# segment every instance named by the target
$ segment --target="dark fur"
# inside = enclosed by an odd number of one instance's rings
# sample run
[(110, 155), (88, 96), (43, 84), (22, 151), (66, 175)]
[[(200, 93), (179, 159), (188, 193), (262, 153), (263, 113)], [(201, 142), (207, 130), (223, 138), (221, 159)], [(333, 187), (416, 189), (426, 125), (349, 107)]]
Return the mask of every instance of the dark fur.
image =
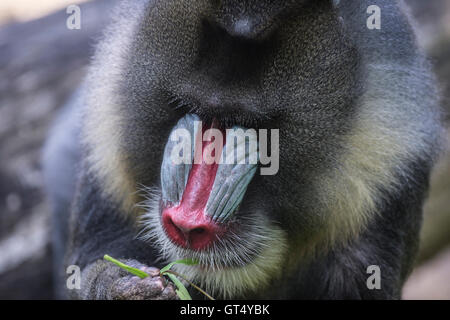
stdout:
[[(138, 7), (145, 4), (145, 15), (132, 39), (123, 73), (115, 83), (122, 125), (116, 129), (121, 132), (120, 149), (125, 158), (127, 173), (137, 185), (158, 186), (162, 153), (170, 130), (185, 112), (194, 112), (207, 122), (217, 117), (224, 126), (235, 125), (256, 128), (280, 128), (280, 172), (274, 176), (256, 176), (249, 188), (239, 213), (259, 211), (287, 232), (290, 257), (295, 269), (283, 279), (274, 279), (271, 286), (244, 296), (262, 298), (400, 298), (402, 285), (411, 268), (417, 247), (423, 200), (427, 189), (429, 174), (438, 149), (440, 126), (437, 119), (429, 129), (427, 147), (410, 156), (397, 172), (399, 188), (381, 187), (377, 208), (356, 236), (342, 239), (332, 244), (321, 244), (300, 264), (294, 259), (315, 245), (310, 242), (317, 234), (326, 233), (327, 216), (317, 209), (320, 191), (311, 187), (321, 173), (335, 169), (340, 158), (347, 150), (342, 146), (345, 137), (353, 128), (359, 108), (357, 101), (368, 89), (366, 64), (379, 63), (401, 70), (411, 67), (414, 82), (377, 88), (380, 93), (401, 92), (414, 97), (431, 114), (438, 114), (434, 83), (427, 63), (416, 46), (413, 29), (394, 0), (344, 1), (335, 9), (328, 0), (278, 1), (249, 0), (245, 1), (193, 1), (170, 0), (164, 1), (139, 1)], [(96, 262), (106, 253), (121, 259), (133, 259), (145, 265), (160, 267), (157, 248), (135, 238), (139, 231), (134, 216), (124, 213), (120, 202), (103, 192), (102, 181), (84, 160), (76, 177), (78, 187), (73, 203), (66, 264), (75, 264), (86, 270), (82, 291), (73, 295), (79, 298), (108, 298), (107, 292), (120, 275), (104, 270), (103, 262)], [(366, 7), (377, 3), (383, 10), (382, 30), (367, 30), (366, 25)], [(367, 290), (365, 269), (370, 265), (379, 265), (382, 269), (382, 290)], [(258, 21), (251, 30), (233, 27), (242, 12)], [(53, 196), (57, 214), (68, 213), (67, 197)], [(57, 180), (50, 180), (50, 189), (62, 188)], [(91, 146), (85, 146), (83, 159), (89, 154)], [(79, 161), (65, 161), (69, 169)], [(221, 94), (216, 100), (209, 100), (214, 93)], [(85, 107), (85, 115), (89, 117), (89, 106)], [(60, 220), (58, 229), (65, 224)]]

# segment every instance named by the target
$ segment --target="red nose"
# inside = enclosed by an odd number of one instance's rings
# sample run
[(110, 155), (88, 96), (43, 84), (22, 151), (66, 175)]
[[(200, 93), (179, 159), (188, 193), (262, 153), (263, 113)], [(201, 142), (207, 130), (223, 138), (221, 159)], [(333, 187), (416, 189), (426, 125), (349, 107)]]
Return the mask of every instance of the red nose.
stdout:
[(162, 216), (162, 223), (168, 237), (176, 244), (184, 248), (187, 248), (195, 250), (202, 250), (208, 248), (217, 238), (223, 231), (221, 227), (214, 222), (202, 212), (194, 213), (191, 212), (185, 213), (182, 207), (173, 207), (164, 209)]

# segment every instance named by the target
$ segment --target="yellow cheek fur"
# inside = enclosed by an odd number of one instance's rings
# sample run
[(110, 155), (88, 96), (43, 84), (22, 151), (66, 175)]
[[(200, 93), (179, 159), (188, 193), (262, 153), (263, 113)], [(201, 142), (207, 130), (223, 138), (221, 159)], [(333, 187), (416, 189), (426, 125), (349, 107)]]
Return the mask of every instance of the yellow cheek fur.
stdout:
[[(138, 201), (135, 182), (130, 176), (125, 155), (120, 151), (121, 131), (121, 123), (120, 106), (115, 97), (117, 96), (115, 83), (123, 73), (122, 71), (131, 37), (139, 21), (139, 16), (146, 12), (134, 6), (133, 12), (126, 11), (128, 15), (134, 15), (136, 19), (118, 19), (114, 21), (106, 32), (106, 36), (110, 41), (103, 41), (97, 49), (93, 66), (101, 66), (91, 68), (86, 82), (91, 86), (87, 92), (84, 113), (84, 123), (82, 140), (88, 151), (88, 164), (91, 171), (101, 180), (105, 193), (121, 204), (124, 211), (128, 214)], [(103, 61), (109, 61), (105, 68)], [(108, 36), (111, 32), (115, 36)]]
[(409, 176), (407, 162), (423, 156), (428, 157), (432, 146), (428, 143), (429, 137), (435, 135), (436, 112), (428, 110), (426, 106), (418, 105), (414, 99), (403, 96), (399, 86), (414, 80), (415, 71), (408, 67), (400, 71), (398, 66), (391, 67), (384, 65), (370, 65), (368, 69), (368, 90), (360, 99), (354, 127), (345, 139), (342, 147), (344, 151), (336, 163), (336, 167), (323, 174), (317, 181), (315, 187), (319, 194), (321, 206), (326, 211), (327, 223), (325, 241), (332, 245), (338, 239), (346, 239), (356, 236), (377, 212), (377, 202), (383, 197), (381, 190), (391, 193), (396, 191), (399, 186), (399, 176)]

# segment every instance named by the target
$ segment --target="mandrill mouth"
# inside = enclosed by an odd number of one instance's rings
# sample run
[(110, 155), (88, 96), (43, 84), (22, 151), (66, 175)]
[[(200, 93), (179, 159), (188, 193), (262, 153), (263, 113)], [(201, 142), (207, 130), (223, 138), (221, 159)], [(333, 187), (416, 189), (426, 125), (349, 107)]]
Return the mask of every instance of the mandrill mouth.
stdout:
[(194, 266), (188, 266), (178, 265), (174, 266), (175, 270), (183, 275), (216, 297), (231, 298), (260, 289), (269, 284), (271, 279), (277, 275), (286, 255), (287, 247), (286, 235), (279, 226), (271, 222), (259, 212), (242, 214), (239, 209), (226, 225), (225, 233), (205, 247), (200, 250), (193, 249), (189, 246), (181, 245), (175, 243), (163, 226), (161, 213), (163, 209), (160, 190), (144, 189), (147, 200), (140, 205), (147, 211), (142, 217), (143, 228), (140, 235), (141, 239), (150, 243), (161, 251), (162, 263), (184, 259), (191, 259), (199, 263)]
[[(198, 262), (198, 268), (210, 271), (216, 271), (228, 269), (243, 268), (250, 264), (268, 248), (273, 239), (271, 231), (269, 226), (262, 224), (258, 226), (258, 220), (256, 216), (247, 215), (238, 221), (233, 221), (227, 224), (221, 234), (217, 234), (216, 238), (205, 246), (199, 249), (195, 248), (192, 242), (185, 244), (184, 234), (181, 243), (177, 243), (172, 237), (164, 222), (160, 220), (158, 224), (158, 242), (165, 256), (171, 259), (184, 259), (189, 258)], [(193, 237), (197, 236), (204, 240), (202, 233), (198, 235), (192, 235)]]

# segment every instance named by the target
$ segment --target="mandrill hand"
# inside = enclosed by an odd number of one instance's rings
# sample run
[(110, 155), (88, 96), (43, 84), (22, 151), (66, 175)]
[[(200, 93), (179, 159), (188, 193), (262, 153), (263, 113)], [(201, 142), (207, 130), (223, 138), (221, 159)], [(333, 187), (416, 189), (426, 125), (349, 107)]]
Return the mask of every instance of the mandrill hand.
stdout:
[(142, 279), (136, 276), (131, 275), (120, 278), (116, 280), (111, 288), (110, 295), (110, 299), (117, 300), (171, 300), (178, 299), (176, 294), (174, 285), (159, 275), (159, 269), (151, 267), (140, 267), (139, 269), (149, 274), (149, 277)]
[(82, 279), (81, 290), (77, 292), (71, 292), (73, 298), (84, 299), (117, 300), (174, 300), (178, 299), (174, 285), (159, 275), (159, 269), (146, 266), (135, 260), (122, 260), (123, 263), (146, 272), (149, 276), (143, 279), (133, 275), (109, 262), (103, 260), (99, 260), (86, 268), (82, 275)]

